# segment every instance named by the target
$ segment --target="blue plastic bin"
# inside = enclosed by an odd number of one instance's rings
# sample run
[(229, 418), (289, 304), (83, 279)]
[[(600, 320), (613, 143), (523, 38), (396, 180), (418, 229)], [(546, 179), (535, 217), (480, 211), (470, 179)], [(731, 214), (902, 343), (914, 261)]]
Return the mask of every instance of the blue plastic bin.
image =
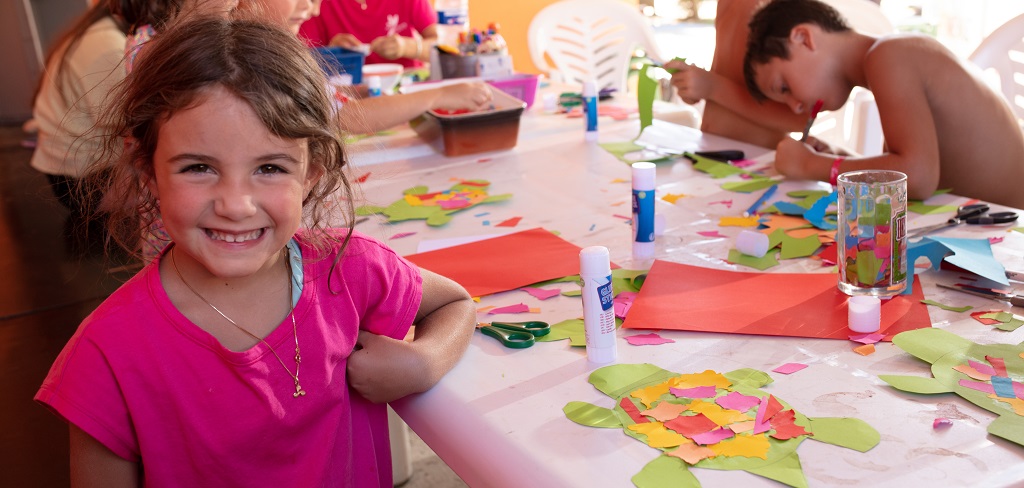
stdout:
[(319, 47), (315, 49), (319, 56), (319, 60), (324, 68), (328, 75), (346, 73), (351, 75), (353, 84), (358, 84), (362, 82), (362, 67), (364, 63), (365, 55), (359, 52), (339, 47)]

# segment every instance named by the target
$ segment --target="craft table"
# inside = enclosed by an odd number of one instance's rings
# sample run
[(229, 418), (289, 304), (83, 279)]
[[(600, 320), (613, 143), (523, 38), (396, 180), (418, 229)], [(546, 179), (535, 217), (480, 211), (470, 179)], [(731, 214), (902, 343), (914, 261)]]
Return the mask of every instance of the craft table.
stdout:
[[(1024, 448), (985, 433), (994, 415), (955, 395), (918, 396), (897, 391), (877, 378), (880, 374), (930, 375), (929, 366), (889, 343), (878, 343), (876, 353), (864, 357), (852, 351), (851, 341), (666, 331), (659, 334), (676, 342), (657, 346), (631, 346), (622, 338), (645, 331), (618, 330), (618, 363), (649, 363), (680, 373), (751, 368), (769, 372), (775, 381), (763, 388), (809, 417), (859, 417), (881, 433), (881, 442), (866, 454), (807, 439), (797, 449), (809, 486), (1012, 486), (1024, 481)], [(540, 343), (526, 349), (509, 349), (484, 334), (476, 334), (460, 363), (433, 390), (395, 402), (392, 406), (411, 427), (470, 487), (632, 486), (630, 478), (661, 453), (616, 430), (585, 427), (568, 420), (561, 410), (569, 401), (583, 401), (610, 408), (614, 403), (586, 381), (595, 366), (588, 363), (584, 348), (570, 348), (568, 341)], [(459, 179), (490, 180), (490, 195), (513, 193), (511, 200), (464, 210), (444, 227), (429, 227), (421, 220), (388, 224), (377, 214), (356, 228), (384, 240), (402, 255), (414, 254), (420, 241), (509, 232), (543, 226), (579, 246), (602, 245), (610, 248), (612, 261), (628, 269), (648, 268), (651, 262), (634, 262), (630, 255), (630, 167), (596, 145), (584, 142), (582, 120), (544, 112), (537, 106), (523, 115), (518, 145), (512, 150), (453, 158), (444, 157), (405, 128), (390, 136), (367, 139), (351, 146), (353, 177), (365, 176), (359, 203), (387, 206), (411, 186), (426, 185), (433, 191), (446, 189)], [(718, 227), (719, 217), (739, 215), (762, 193), (742, 194), (721, 190), (720, 183), (738, 179), (713, 180), (684, 160), (658, 164), (656, 212), (666, 218), (665, 234), (657, 239), (657, 259), (715, 268), (753, 271), (724, 261), (740, 229)], [(541, 314), (478, 316), (478, 320), (545, 320), (553, 323), (582, 316), (580, 298), (560, 296), (542, 302), (519, 290), (483, 297), (480, 306), (524, 303), (541, 309)], [(1024, 329), (1003, 333), (961, 314), (928, 307), (933, 324), (981, 344), (1022, 342)], [(976, 226), (963, 226), (943, 232), (948, 236), (1005, 238), (992, 250), (1007, 269), (1024, 271), (1024, 234)], [(927, 298), (984, 309), (1010, 310), (1008, 305), (935, 287), (946, 271), (918, 272)], [(774, 482), (745, 472), (692, 469), (703, 486), (781, 486)], [(742, 149), (752, 158), (769, 151), (680, 127), (695, 150)], [(618, 122), (601, 119), (600, 142), (626, 141), (636, 136), (640, 126), (635, 119)], [(796, 258), (768, 271), (829, 273), (818, 261)], [(780, 186), (776, 200), (797, 189), (829, 189), (823, 183), (786, 181)], [(949, 215), (908, 215), (910, 229), (946, 220)], [(772, 369), (790, 361), (810, 365), (793, 375), (771, 374)], [(951, 194), (930, 198), (929, 204), (957, 204), (968, 200)], [(953, 420), (953, 427), (933, 431), (932, 421), (939, 416)], [(514, 229), (494, 226), (512, 216), (523, 218)], [(687, 194), (674, 205), (660, 198), (667, 194)], [(730, 238), (708, 238), (696, 232), (715, 230)], [(553, 285), (569, 291), (575, 283)]]

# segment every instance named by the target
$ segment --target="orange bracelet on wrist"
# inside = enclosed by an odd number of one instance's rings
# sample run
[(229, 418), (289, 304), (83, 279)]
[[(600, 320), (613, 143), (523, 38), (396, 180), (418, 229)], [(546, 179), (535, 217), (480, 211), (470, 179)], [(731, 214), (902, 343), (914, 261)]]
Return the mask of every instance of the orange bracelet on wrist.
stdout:
[(830, 170), (829, 181), (834, 188), (837, 184), (837, 180), (840, 173), (839, 168), (842, 162), (844, 162), (846, 158), (843, 156), (838, 156), (833, 162)]

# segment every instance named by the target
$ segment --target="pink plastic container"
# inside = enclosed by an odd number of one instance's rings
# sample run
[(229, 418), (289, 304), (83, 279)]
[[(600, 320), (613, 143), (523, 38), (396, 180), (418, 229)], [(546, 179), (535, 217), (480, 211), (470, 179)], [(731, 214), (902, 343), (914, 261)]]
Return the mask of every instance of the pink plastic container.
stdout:
[(537, 90), (538, 82), (538, 75), (534, 74), (516, 74), (509, 76), (486, 81), (501, 91), (526, 103), (526, 109), (530, 108), (534, 101)]

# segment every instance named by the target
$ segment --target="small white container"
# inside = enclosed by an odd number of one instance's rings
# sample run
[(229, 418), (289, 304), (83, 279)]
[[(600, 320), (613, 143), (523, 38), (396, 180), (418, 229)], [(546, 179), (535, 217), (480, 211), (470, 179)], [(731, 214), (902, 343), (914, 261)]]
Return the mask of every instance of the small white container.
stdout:
[(747, 230), (743, 230), (737, 237), (736, 242), (736, 249), (743, 254), (759, 258), (764, 257), (768, 250), (769, 242), (769, 238), (765, 233)]
[(880, 327), (881, 305), (881, 301), (879, 297), (864, 295), (850, 297), (847, 302), (848, 308), (848, 321), (849, 327), (852, 331), (860, 333), (873, 333), (878, 331)]

